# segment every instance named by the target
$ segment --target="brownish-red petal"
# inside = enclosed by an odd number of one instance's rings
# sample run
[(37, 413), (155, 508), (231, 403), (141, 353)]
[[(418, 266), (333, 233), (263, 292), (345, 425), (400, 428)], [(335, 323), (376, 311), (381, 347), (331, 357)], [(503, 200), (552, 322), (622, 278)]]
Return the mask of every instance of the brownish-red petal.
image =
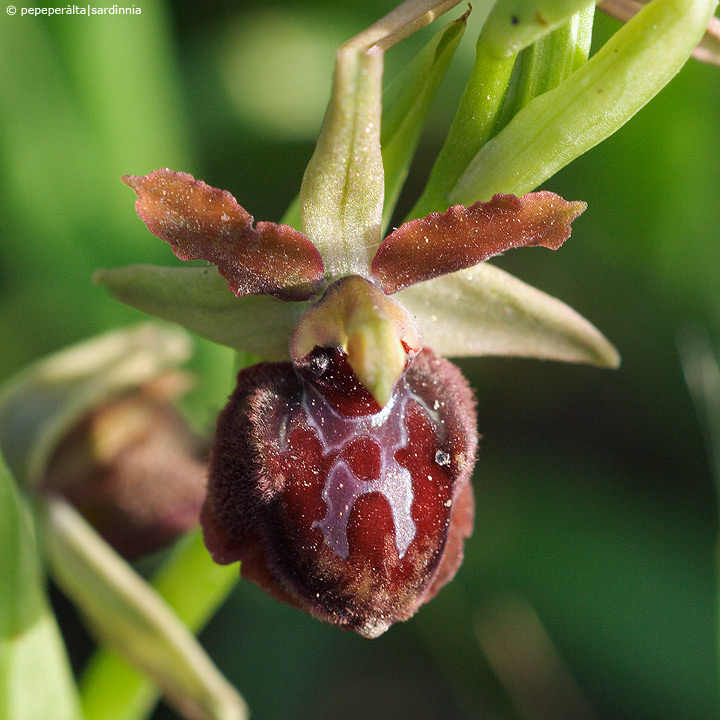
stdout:
[(307, 300), (320, 286), (325, 271), (319, 251), (305, 235), (288, 226), (267, 222), (259, 222), (253, 227), (254, 217), (240, 206), (230, 193), (209, 186), (186, 173), (161, 169), (143, 177), (126, 175), (121, 179), (138, 193), (137, 213), (154, 235), (170, 243), (176, 256), (183, 260), (199, 259), (215, 264), (221, 275), (227, 279), (231, 290), (238, 296), (249, 294), (267, 294), (286, 300)]
[(542, 191), (527, 194), (520, 198), (507, 194), (496, 194), (489, 202), (480, 202), (468, 207), (457, 205), (442, 213), (432, 213), (426, 217), (405, 223), (382, 241), (372, 263), (372, 275), (386, 294), (391, 294), (416, 283), (469, 267), (512, 248), (531, 245), (539, 245), (556, 250), (571, 235), (571, 222), (585, 210), (586, 204), (582, 202), (569, 202), (552, 192)]

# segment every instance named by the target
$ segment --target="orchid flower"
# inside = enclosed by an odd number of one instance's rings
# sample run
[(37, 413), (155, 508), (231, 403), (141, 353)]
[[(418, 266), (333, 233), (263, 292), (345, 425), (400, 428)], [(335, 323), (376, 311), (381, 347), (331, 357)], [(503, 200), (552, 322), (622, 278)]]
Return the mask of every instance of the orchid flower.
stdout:
[(383, 51), (458, 3), (409, 0), (339, 49), (331, 98), (317, 146), (304, 176), (298, 201), (281, 224), (255, 220), (231, 195), (169, 168), (122, 179), (137, 192), (137, 212), (152, 233), (170, 244), (178, 259), (206, 261), (217, 267), (163, 268), (136, 266), (101, 272), (97, 278), (120, 300), (264, 360), (239, 372), (237, 386), (218, 421), (202, 518), (206, 545), (217, 563), (242, 561), (241, 573), (279, 598), (343, 628), (374, 638), (396, 621), (407, 619), (453, 577), (462, 560), (463, 544), (472, 531), (474, 504), (470, 481), (478, 444), (473, 394), (459, 370), (442, 356), (515, 355), (617, 367), (618, 353), (596, 328), (562, 303), (483, 262), (512, 248), (537, 245), (556, 250), (570, 237), (571, 224), (587, 207), (548, 191), (530, 192), (559, 168), (616, 130), (679, 70), (703, 34), (716, 2), (655, 0), (628, 23), (594, 57), (587, 61), (594, 4), (567, 0), (497, 2), (478, 40), (475, 66), (447, 140), (410, 219), (382, 238), (430, 103), (464, 28), (466, 14), (441, 31), (417, 58), (391, 107), (382, 109)]

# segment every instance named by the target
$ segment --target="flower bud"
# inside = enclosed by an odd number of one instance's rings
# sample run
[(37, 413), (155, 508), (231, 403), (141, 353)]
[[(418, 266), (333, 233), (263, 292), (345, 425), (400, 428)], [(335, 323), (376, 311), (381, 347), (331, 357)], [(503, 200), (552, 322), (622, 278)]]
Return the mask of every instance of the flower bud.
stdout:
[(49, 461), (41, 492), (61, 495), (77, 508), (110, 545), (126, 558), (136, 558), (162, 548), (197, 523), (205, 492), (206, 463), (203, 459), (205, 448), (171, 404), (164, 387), (158, 393), (159, 383), (156, 381), (93, 410), (63, 437)]
[(206, 451), (173, 407), (173, 401), (188, 388), (187, 376), (174, 369), (191, 354), (192, 347), (185, 333), (152, 324), (147, 324), (98, 336), (40, 360), (9, 381), (0, 393), (0, 449), (21, 486), (30, 493), (60, 495), (76, 506), (101, 535), (121, 553), (130, 558), (156, 551), (196, 524), (205, 493)]
[[(317, 348), (303, 364), (263, 363), (239, 372), (237, 388), (220, 417), (211, 456), (208, 494), (201, 518), (208, 548), (218, 563), (242, 562), (241, 573), (275, 596), (317, 617), (370, 638), (379, 636), (395, 621), (407, 619), (453, 577), (462, 560), (464, 540), (472, 531), (474, 504), (470, 480), (476, 448), (475, 412), (473, 394), (457, 367), (426, 349), (419, 352), (396, 384), (389, 401), (381, 408), (354, 378), (344, 352), (338, 348)], [(342, 388), (342, 401), (328, 393), (328, 387)]]

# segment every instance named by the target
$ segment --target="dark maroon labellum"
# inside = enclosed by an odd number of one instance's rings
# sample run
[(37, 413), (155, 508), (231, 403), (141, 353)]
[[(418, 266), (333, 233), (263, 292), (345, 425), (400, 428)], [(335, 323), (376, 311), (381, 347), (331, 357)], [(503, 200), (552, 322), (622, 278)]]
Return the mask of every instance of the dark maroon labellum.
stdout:
[(206, 543), (217, 563), (242, 562), (241, 573), (274, 595), (320, 618), (370, 637), (380, 636), (394, 621), (407, 619), (454, 575), (462, 560), (463, 543), (472, 531), (474, 504), (470, 482), (476, 447), (474, 397), (457, 367), (426, 349), (419, 353), (396, 386), (390, 401), (381, 409), (354, 378), (341, 349), (319, 349), (296, 369), (291, 363), (263, 363), (240, 372), (236, 389), (220, 418), (211, 460), (209, 490), (202, 517)]

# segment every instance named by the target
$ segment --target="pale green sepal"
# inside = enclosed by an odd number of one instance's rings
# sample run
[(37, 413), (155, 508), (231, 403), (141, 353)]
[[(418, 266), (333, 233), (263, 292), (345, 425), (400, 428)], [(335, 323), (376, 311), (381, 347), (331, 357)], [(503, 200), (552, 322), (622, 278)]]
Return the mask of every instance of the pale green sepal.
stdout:
[(303, 231), (321, 253), (328, 280), (351, 274), (368, 275), (371, 258), (380, 242), (382, 207), (384, 193), (382, 160), (380, 148), (381, 85), (383, 61), (382, 52), (361, 53), (341, 48), (337, 56), (332, 96), (316, 148), (304, 175), (300, 195)]
[(496, 192), (505, 192), (521, 195), (535, 188), (571, 161), (593, 147), (618, 129), (665, 86), (683, 65), (701, 38), (717, 4), (717, 0), (654, 0), (612, 36), (599, 52), (555, 89), (533, 100), (515, 116), (503, 131), (482, 147), (449, 196), (451, 202), (465, 204), (488, 199)]
[(92, 409), (117, 396), (150, 380), (165, 370), (176, 366), (189, 358), (192, 351), (190, 339), (183, 331), (149, 323), (132, 328), (111, 332), (78, 344), (37, 362), (10, 380), (0, 394), (0, 447), (10, 468), (23, 486), (35, 489), (42, 480), (47, 463), (60, 438)]
[(490, 12), (482, 30), (481, 38), (489, 54), (497, 59), (513, 56), (554, 30), (562, 26), (574, 15), (588, 5), (587, 0), (498, 0)]
[(322, 255), (328, 282), (353, 274), (369, 276), (371, 260), (381, 240), (381, 226), (384, 195), (384, 172), (380, 145), (381, 93), (384, 51), (423, 27), (457, 4), (461, 0), (406, 0), (388, 14), (343, 45), (337, 53), (331, 98), (316, 147), (303, 179), (300, 195), (303, 230)]
[(75, 603), (100, 641), (112, 648), (150, 676), (162, 689), (168, 700), (186, 717), (201, 720), (244, 720), (248, 715), (246, 705), (241, 697), (216, 668), (192, 634), (162, 599), (110, 546), (105, 543), (72, 506), (59, 499), (52, 499), (44, 503), (42, 517), (43, 545), (50, 569), (57, 584)]
[(292, 329), (307, 306), (307, 302), (286, 302), (273, 297), (261, 295), (248, 295), (238, 298), (228, 288), (227, 283), (213, 267), (163, 267), (148, 265), (132, 265), (114, 269), (97, 271), (94, 280), (104, 286), (116, 299), (156, 317), (178, 324), (217, 343), (273, 361), (289, 359), (287, 345)]
[[(236, 565), (219, 566), (212, 561), (203, 542), (202, 529), (198, 528), (189, 533), (178, 542), (152, 579), (151, 584), (190, 630), (197, 634), (240, 579)], [(144, 720), (161, 694), (152, 680), (131, 666), (111, 650), (100, 648), (89, 661), (80, 680), (83, 708), (87, 720)]]
[(493, 355), (500, 356), (516, 356), (584, 363), (614, 368), (620, 364), (617, 351), (595, 327), (564, 303), (526, 284), (509, 274), (487, 263), (482, 263), (474, 267), (417, 284), (397, 293), (395, 298), (416, 317), (425, 345), (443, 355), (455, 357)]
[(45, 596), (44, 583), (28, 513), (22, 502), (11, 476), (0, 456), (0, 717), (15, 720), (80, 720), (81, 716), (77, 693), (61, 636)]
[(383, 100), (382, 152), (385, 174), (385, 201), (383, 211), (383, 230), (389, 225), (395, 205), (408, 172), (426, 118), (441, 82), (447, 71), (465, 30), (467, 14), (450, 23), (432, 38), (393, 81), (384, 93)]

